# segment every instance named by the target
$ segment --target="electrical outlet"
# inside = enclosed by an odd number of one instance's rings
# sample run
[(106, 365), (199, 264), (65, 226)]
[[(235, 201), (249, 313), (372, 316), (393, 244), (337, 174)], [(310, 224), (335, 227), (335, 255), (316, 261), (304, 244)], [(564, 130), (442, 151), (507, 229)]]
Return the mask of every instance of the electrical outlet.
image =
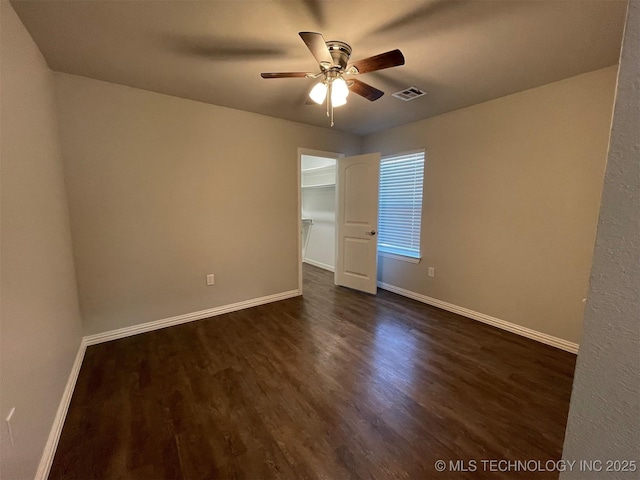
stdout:
[(435, 277), (435, 268), (433, 267), (428, 267), (428, 276), (431, 277)]
[(13, 407), (6, 418), (6, 423), (8, 432), (8, 436), (10, 443), (11, 447), (14, 447), (14, 440), (12, 430), (11, 422), (12, 416), (13, 416), (15, 411), (15, 407)]
[(206, 277), (206, 283), (209, 287), (210, 286), (215, 284), (215, 281), (214, 274), (207, 274)]

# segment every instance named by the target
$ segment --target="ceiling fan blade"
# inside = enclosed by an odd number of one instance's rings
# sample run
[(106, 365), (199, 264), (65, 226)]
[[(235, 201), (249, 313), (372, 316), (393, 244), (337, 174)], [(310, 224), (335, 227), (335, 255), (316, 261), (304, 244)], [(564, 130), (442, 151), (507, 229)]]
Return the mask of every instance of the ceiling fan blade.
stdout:
[(334, 62), (324, 39), (320, 33), (310, 32), (299, 32), (300, 36), (305, 43), (312, 54), (321, 66), (326, 66), (327, 68), (333, 66)]
[(261, 77), (266, 79), (277, 78), (304, 78), (308, 75), (312, 75), (314, 74), (303, 72), (281, 72), (277, 73), (261, 73)]
[(399, 49), (391, 51), (357, 61), (351, 64), (350, 67), (355, 67), (360, 74), (384, 69), (397, 66), (404, 65), (405, 61), (403, 54)]
[(361, 81), (356, 79), (351, 79), (348, 81), (354, 83), (349, 87), (351, 91), (371, 101), (375, 101), (384, 95), (384, 92), (381, 91), (372, 86)]

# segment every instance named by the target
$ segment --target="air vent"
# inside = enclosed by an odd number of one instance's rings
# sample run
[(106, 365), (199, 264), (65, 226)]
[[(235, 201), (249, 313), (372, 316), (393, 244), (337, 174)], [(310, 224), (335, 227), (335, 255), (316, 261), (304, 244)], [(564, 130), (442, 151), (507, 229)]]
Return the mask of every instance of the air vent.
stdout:
[(409, 101), (422, 96), (426, 95), (426, 92), (421, 90), (416, 87), (410, 87), (406, 89), (392, 94), (393, 97), (400, 99), (404, 101)]

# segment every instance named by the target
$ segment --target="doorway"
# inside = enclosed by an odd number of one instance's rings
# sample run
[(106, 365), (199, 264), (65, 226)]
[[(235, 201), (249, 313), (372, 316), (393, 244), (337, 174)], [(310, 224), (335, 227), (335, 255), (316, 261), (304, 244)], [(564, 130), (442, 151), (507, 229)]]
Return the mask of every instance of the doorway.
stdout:
[(298, 264), (299, 293), (303, 294), (303, 262), (334, 272), (334, 284), (373, 294), (377, 292), (377, 239), (380, 157), (378, 152), (349, 157), (340, 154), (299, 148), (298, 153)]
[(299, 288), (302, 293), (302, 264), (306, 263), (334, 273), (336, 258), (336, 203), (337, 199), (336, 186), (336, 173), (337, 159), (342, 158), (344, 154), (300, 148), (298, 153), (299, 189), (299, 215), (300, 220), (299, 257)]

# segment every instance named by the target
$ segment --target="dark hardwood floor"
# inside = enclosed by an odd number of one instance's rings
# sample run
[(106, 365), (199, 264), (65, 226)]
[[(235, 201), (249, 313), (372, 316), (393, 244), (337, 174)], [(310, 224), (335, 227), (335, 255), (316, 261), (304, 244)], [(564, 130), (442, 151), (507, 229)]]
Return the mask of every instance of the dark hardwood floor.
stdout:
[[(89, 347), (80, 373), (49, 479), (207, 479), (211, 478), (356, 479), (469, 479), (558, 478), (556, 472), (485, 472), (480, 460), (559, 460), (561, 453), (576, 356), (382, 290), (375, 297), (333, 286), (331, 273), (305, 265), (305, 295), (300, 297)], [(449, 461), (477, 461), (477, 472), (449, 472)], [(447, 461), (447, 472), (437, 472), (433, 465), (438, 458)]]

